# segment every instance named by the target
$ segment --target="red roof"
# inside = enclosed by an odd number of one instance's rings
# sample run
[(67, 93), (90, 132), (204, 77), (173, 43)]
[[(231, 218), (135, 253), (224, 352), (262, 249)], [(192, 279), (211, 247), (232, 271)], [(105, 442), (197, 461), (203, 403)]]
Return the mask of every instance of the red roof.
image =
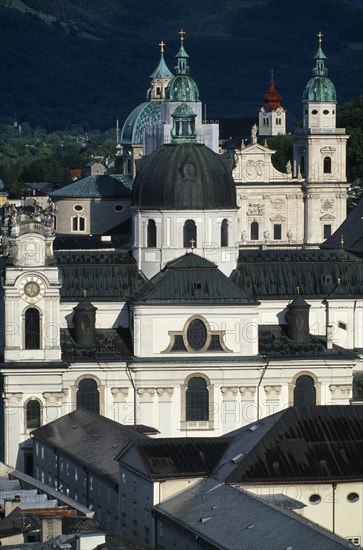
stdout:
[(273, 73), (272, 71), (269, 90), (267, 91), (263, 97), (263, 98), (265, 109), (270, 110), (274, 110), (280, 107), (282, 97), (281, 96), (278, 92), (275, 87), (275, 83)]

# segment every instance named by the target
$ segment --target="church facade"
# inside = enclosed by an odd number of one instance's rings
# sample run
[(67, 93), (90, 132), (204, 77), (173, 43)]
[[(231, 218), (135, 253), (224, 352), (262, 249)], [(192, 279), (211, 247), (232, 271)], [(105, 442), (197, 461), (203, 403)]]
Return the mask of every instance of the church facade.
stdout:
[[(30, 472), (32, 448), (30, 431), (78, 408), (87, 408), (124, 424), (140, 423), (158, 428), (162, 436), (221, 435), (291, 405), (318, 404), (347, 404), (357, 399), (353, 384), (362, 370), (363, 328), (363, 261), (347, 251), (297, 247), (307, 234), (292, 224), (294, 214), (305, 231), (308, 227), (303, 210), (290, 214), (293, 203), (286, 194), (300, 193), (305, 204), (308, 185), (321, 216), (315, 218), (317, 229), (307, 244), (316, 244), (327, 211), (340, 223), (337, 211), (339, 202), (333, 194), (342, 186), (342, 200), (347, 187), (342, 167), (338, 178), (315, 182), (302, 179), (301, 157), (295, 173), (281, 175), (279, 187), (272, 182), (280, 177), (274, 170), (263, 176), (265, 188), (277, 191), (259, 199), (258, 184), (245, 176), (259, 164), (245, 164), (247, 157), (263, 158), (262, 167), (270, 164), (271, 151), (259, 144), (253, 132), (251, 146), (236, 152), (237, 160), (234, 170), (229, 160), (198, 140), (198, 113), (194, 104), (176, 95), (169, 140), (139, 161), (131, 195), (131, 236), (124, 224), (106, 235), (56, 235), (54, 228), (54, 208), (51, 200), (47, 207), (5, 207), (3, 230), (3, 266), (4, 341), (1, 365), (5, 438), (4, 461)], [(334, 119), (329, 116), (329, 127), (310, 140), (315, 131), (307, 118), (307, 126), (296, 136), (297, 149), (314, 147), (323, 171), (329, 163), (324, 158), (339, 158), (346, 144), (345, 134), (335, 130)], [(291, 229), (295, 247), (250, 247), (252, 228), (261, 218), (264, 242), (277, 235), (275, 225), (282, 225), (280, 236)], [(189, 79), (183, 43), (173, 88), (159, 86), (161, 96), (193, 88)], [(320, 43), (316, 78), (326, 78)], [(306, 156), (306, 175), (312, 165)], [(240, 235), (244, 230), (247, 236), (241, 245)], [(332, 206), (323, 207), (325, 201), (332, 201)]]

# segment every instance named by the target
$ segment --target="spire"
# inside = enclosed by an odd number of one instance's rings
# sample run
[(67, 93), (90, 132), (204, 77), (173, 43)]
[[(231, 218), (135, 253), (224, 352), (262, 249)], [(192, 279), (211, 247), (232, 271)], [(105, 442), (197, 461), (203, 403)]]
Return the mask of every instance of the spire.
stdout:
[(177, 60), (177, 65), (175, 68), (176, 75), (189, 75), (190, 73), (190, 69), (188, 65), (188, 61), (187, 61), (189, 57), (184, 48), (184, 38), (185, 32), (182, 28), (179, 32), (181, 44), (179, 51), (176, 56)]
[(195, 121), (196, 115), (190, 106), (186, 104), (182, 104), (177, 107), (172, 115), (173, 121), (173, 127), (171, 132), (172, 138), (172, 143), (195, 143), (196, 141)]
[(173, 78), (173, 75), (166, 65), (164, 58), (164, 53), (166, 44), (162, 41), (159, 43), (161, 54), (161, 55), (159, 63), (157, 67), (154, 71), (150, 76), (151, 79), (160, 78), (169, 78), (169, 79)]
[(281, 106), (281, 101), (282, 97), (281, 96), (276, 89), (275, 86), (274, 73), (272, 68), (271, 71), (271, 77), (269, 89), (265, 94), (263, 97), (264, 105), (267, 110), (275, 110), (279, 107)]
[(314, 69), (313, 70), (313, 75), (316, 76), (327, 76), (328, 72), (327, 68), (325, 67), (324, 60), (326, 60), (327, 59), (321, 48), (323, 34), (321, 32), (317, 33), (318, 41), (318, 50), (314, 58), (316, 61), (316, 65)]

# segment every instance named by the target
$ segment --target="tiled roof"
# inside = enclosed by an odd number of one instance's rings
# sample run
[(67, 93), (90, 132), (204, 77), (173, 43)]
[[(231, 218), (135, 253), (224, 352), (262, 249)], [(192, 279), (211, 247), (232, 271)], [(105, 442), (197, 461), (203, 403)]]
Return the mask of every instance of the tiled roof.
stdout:
[(142, 275), (138, 270), (135, 262), (129, 254), (121, 251), (107, 251), (103, 252), (97, 251), (82, 251), (59, 251), (55, 253), (58, 265), (62, 273), (62, 279), (61, 298), (65, 300), (79, 300), (86, 288), (88, 297), (91, 301), (99, 299), (124, 301), (141, 288), (145, 281)]
[(132, 426), (126, 426), (85, 409), (78, 409), (33, 431), (32, 435), (46, 444), (53, 447), (98, 474), (107, 477), (115, 483), (118, 483), (118, 463), (114, 458), (131, 439), (138, 439), (146, 437), (134, 430)]
[(356, 256), (342, 250), (240, 250), (237, 268), (230, 278), (241, 288), (259, 299), (292, 298), (296, 293), (296, 287), (299, 286), (302, 293), (306, 299), (310, 297), (321, 298), (326, 297), (335, 287), (340, 279), (342, 285), (348, 287), (355, 296), (363, 296), (363, 261)]
[[(324, 529), (291, 512), (264, 502), (254, 495), (228, 485), (221, 484), (212, 478), (202, 481), (158, 504), (153, 508), (160, 519), (165, 518), (164, 537), (168, 536), (170, 522), (174, 522), (176, 531), (187, 530), (190, 536), (188, 540), (194, 540), (196, 536), (201, 547), (223, 550), (255, 550), (263, 548), (270, 550), (292, 549), (327, 550), (339, 550), (345, 548), (355, 548), (352, 544)], [(165, 542), (172, 544), (172, 536)]]
[(213, 474), (221, 481), (233, 483), (271, 483), (282, 482), (286, 483), (343, 481), (363, 479), (363, 407), (357, 405), (335, 406), (291, 407), (226, 435), (234, 439)]
[(334, 232), (332, 236), (323, 243), (322, 243), (321, 248), (326, 249), (334, 248), (334, 250), (343, 246), (344, 250), (350, 251), (354, 253), (363, 253), (363, 197), (354, 209), (350, 213), (339, 228)]
[(130, 197), (131, 193), (132, 182), (130, 176), (126, 175), (109, 175), (91, 175), (62, 188), (50, 193), (50, 197), (57, 199), (64, 198), (87, 198)]
[(165, 269), (149, 280), (132, 299), (135, 304), (171, 304), (180, 303), (184, 304), (191, 303), (196, 304), (198, 303), (220, 305), (232, 304), (237, 305), (243, 304), (248, 305), (258, 303), (245, 292), (239, 288), (211, 262), (202, 258), (195, 254), (190, 253), (168, 264)]
[(142, 458), (145, 466), (153, 480), (169, 479), (194, 476), (193, 477), (209, 476), (222, 454), (227, 448), (229, 444), (229, 438), (192, 438), (165, 438), (133, 441)]
[(334, 345), (331, 349), (327, 349), (325, 337), (310, 335), (306, 341), (296, 342), (288, 338), (286, 331), (286, 326), (282, 325), (261, 325), (259, 328), (259, 353), (263, 356), (270, 358), (304, 357), (314, 357), (316, 360), (320, 355), (323, 359), (327, 357), (340, 359), (345, 357), (350, 358), (357, 357), (354, 353), (341, 348)]
[(69, 363), (78, 362), (96, 362), (100, 361), (117, 362), (131, 355), (131, 340), (129, 331), (118, 329), (96, 329), (96, 340), (93, 346), (81, 346), (76, 343), (72, 336), (72, 329), (60, 329), (60, 337), (62, 353), (62, 359)]

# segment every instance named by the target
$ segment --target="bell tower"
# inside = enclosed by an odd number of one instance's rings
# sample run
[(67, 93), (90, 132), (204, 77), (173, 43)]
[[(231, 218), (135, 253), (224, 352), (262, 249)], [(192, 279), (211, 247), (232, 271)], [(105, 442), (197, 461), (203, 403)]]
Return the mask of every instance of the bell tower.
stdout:
[(48, 206), (43, 208), (37, 204), (18, 209), (13, 205), (5, 205), (5, 223), (3, 229), (4, 254), (7, 258), (4, 289), (5, 293), (5, 339), (4, 362), (30, 362), (61, 361), (59, 309), (61, 280), (53, 253), (54, 229), (54, 206), (49, 198)]
[(293, 142), (294, 175), (302, 181), (304, 194), (304, 244), (319, 244), (328, 238), (339, 227), (346, 217), (347, 192), (349, 188), (346, 176), (346, 144), (349, 137), (343, 128), (336, 128), (336, 93), (335, 86), (328, 77), (328, 71), (325, 65), (326, 57), (322, 50), (322, 42), (323, 34), (318, 32), (318, 48), (315, 58), (315, 64), (312, 77), (306, 85), (303, 95), (303, 127), (294, 129)]
[(262, 137), (268, 137), (286, 133), (286, 111), (281, 104), (282, 97), (276, 89), (273, 70), (271, 70), (271, 77), (269, 89), (265, 94), (263, 98), (264, 104), (261, 108), (259, 114), (259, 135)]

